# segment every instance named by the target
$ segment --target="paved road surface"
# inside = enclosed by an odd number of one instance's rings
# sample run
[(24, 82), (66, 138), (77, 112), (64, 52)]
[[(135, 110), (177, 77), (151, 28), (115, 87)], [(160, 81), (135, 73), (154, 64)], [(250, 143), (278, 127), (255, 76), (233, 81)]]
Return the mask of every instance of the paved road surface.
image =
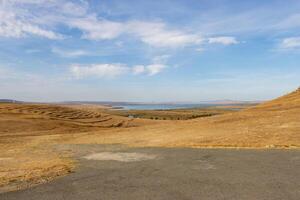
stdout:
[(188, 200), (192, 199), (201, 200), (300, 200), (300, 150), (232, 150), (210, 149), (190, 149), (138, 148), (134, 149), (94, 145), (73, 147), (81, 164), (76, 172), (49, 183), (25, 190), (0, 194), (0, 200), (95, 200), (170, 200)]

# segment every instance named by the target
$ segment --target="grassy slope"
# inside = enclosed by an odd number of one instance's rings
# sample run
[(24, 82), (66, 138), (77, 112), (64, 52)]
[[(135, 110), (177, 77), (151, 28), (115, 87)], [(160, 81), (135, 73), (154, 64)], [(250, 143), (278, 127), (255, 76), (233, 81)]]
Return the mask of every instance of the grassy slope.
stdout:
[(269, 102), (264, 103), (253, 108), (246, 109), (239, 112), (210, 117), (184, 121), (168, 121), (149, 126), (144, 126), (131, 129), (120, 130), (119, 132), (115, 133), (110, 132), (104, 133), (100, 137), (91, 135), (84, 137), (77, 138), (75, 141), (78, 143), (88, 143), (92, 140), (101, 143), (120, 143), (135, 146), (170, 146), (201, 147), (246, 147), (251, 148), (280, 147), (300, 147), (300, 92), (299, 90), (292, 93)]

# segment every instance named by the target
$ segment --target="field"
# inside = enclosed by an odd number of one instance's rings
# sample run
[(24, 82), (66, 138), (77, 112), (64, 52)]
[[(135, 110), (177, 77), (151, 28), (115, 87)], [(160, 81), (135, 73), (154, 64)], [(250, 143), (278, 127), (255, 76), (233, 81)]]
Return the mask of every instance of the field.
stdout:
[[(63, 149), (64, 145), (73, 144), (120, 144), (139, 147), (179, 147), (208, 148), (300, 148), (300, 91), (298, 90), (280, 98), (252, 107), (246, 108), (240, 111), (229, 111), (222, 108), (187, 110), (163, 112), (159, 111), (144, 112), (140, 111), (133, 111), (129, 113), (120, 113), (120, 111), (108, 111), (101, 106), (85, 105), (18, 104), (0, 104), (0, 182), (1, 190), (5, 191), (21, 187), (25, 187), (50, 180), (56, 177), (72, 172), (76, 167), (76, 162), (72, 158), (73, 152)], [(124, 116), (139, 114), (138, 118), (132, 118)], [(140, 119), (142, 118), (166, 119), (164, 120)], [(181, 118), (190, 120), (177, 120)]]
[(103, 110), (104, 113), (108, 113), (114, 115), (132, 118), (140, 118), (156, 120), (185, 120), (212, 116), (217, 115), (233, 112), (236, 110), (230, 107), (224, 108), (220, 108), (210, 107), (208, 108), (199, 108), (181, 109), (159, 110), (113, 110), (115, 109), (107, 110), (109, 109)]

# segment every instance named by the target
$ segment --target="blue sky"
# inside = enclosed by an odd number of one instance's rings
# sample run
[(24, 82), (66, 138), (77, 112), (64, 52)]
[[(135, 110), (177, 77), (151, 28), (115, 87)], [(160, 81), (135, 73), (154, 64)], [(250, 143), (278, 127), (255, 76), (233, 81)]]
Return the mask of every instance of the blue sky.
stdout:
[(31, 101), (95, 100), (132, 101), (184, 101), (195, 102), (203, 100), (231, 99), (236, 100), (265, 100), (279, 96), (295, 89), (300, 85), (300, 1), (296, 0), (277, 1), (273, 0), (260, 1), (220, 0), (162, 0), (158, 1), (118, 0), (0, 0), (0, 98), (8, 98)]

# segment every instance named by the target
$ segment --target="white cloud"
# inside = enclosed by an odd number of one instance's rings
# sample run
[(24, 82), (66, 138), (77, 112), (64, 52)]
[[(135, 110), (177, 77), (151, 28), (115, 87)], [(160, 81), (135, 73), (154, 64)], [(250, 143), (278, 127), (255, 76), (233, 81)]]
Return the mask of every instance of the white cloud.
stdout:
[(231, 37), (227, 37), (223, 36), (225, 37), (214, 37), (208, 38), (208, 43), (212, 44), (216, 43), (214, 44), (218, 44), (229, 45), (236, 44), (240, 43), (235, 39), (237, 38)]
[(300, 37), (289, 37), (291, 38), (286, 38), (282, 40), (279, 46), (280, 49), (295, 49), (300, 48)]
[[(189, 31), (184, 28), (171, 27), (161, 21), (139, 21), (135, 20), (123, 21), (114, 21), (99, 17), (95, 12), (89, 11), (89, 5), (88, 1), (49, 0), (10, 0), (0, 2), (0, 37), (13, 37), (18, 38), (33, 35), (43, 37), (50, 39), (62, 39), (65, 37), (56, 31), (58, 26), (66, 26), (78, 29), (81, 33), (82, 38), (90, 40), (111, 40), (116, 39), (122, 36), (130, 36), (150, 46), (164, 48), (173, 48), (189, 46), (200, 44), (206, 41), (209, 43), (218, 43), (226, 45), (239, 43), (234, 37), (217, 37), (205, 38), (197, 31)], [(214, 35), (214, 33), (207, 33), (210, 35)]]
[(83, 65), (73, 64), (70, 69), (72, 74), (74, 77), (79, 79), (81, 78), (92, 77), (107, 78), (111, 78), (116, 77), (125, 73), (129, 70), (129, 68), (122, 64), (99, 64)]
[(150, 65), (145, 65), (147, 66), (141, 65), (139, 65), (132, 67), (132, 70), (133, 74), (137, 75), (140, 74), (146, 74), (150, 76), (156, 75), (157, 74), (163, 71), (167, 66), (162, 64), (152, 64)]
[(189, 45), (193, 44), (197, 44), (202, 43), (203, 39), (200, 35), (194, 34), (189, 34), (182, 31), (168, 29), (164, 23), (160, 22), (148, 22), (134, 21), (130, 21), (132, 22), (127, 22), (126, 26), (127, 28), (127, 32), (137, 36), (137, 37), (141, 38), (142, 41), (152, 46), (161, 47), (176, 47)]
[(146, 66), (146, 69), (149, 75), (151, 76), (159, 73), (168, 66), (161, 64), (153, 64), (151, 65)]
[[(201, 36), (198, 32), (191, 32), (184, 29), (173, 28), (161, 21), (139, 21), (135, 20), (123, 21), (114, 21), (99, 17), (95, 12), (89, 12), (89, 5), (87, 1), (50, 0), (12, 0), (0, 2), (0, 36), (18, 38), (33, 35), (43, 37), (50, 39), (63, 39), (64, 36), (54, 31), (59, 25), (63, 25), (80, 30), (82, 34), (82, 38), (90, 40), (113, 40), (125, 35), (132, 37), (150, 46), (164, 48), (173, 48), (189, 46), (200, 44), (207, 40), (210, 43), (220, 43), (225, 45), (236, 44), (239, 42), (233, 37), (213, 37), (206, 39)], [(83, 52), (75, 52), (75, 54), (80, 54)]]
[(138, 66), (134, 66), (132, 69), (133, 74), (137, 75), (140, 74), (144, 73), (145, 71), (145, 66), (143, 65), (136, 65)]
[(39, 36), (44, 37), (50, 39), (63, 39), (63, 36), (59, 34), (55, 33), (52, 31), (47, 30), (40, 28), (40, 27), (29, 24), (24, 23), (20, 21), (20, 22), (17, 23), (17, 26), (14, 26), (14, 29), (19, 29), (19, 31), (24, 33), (26, 34), (30, 34)]
[(83, 50), (65, 50), (55, 47), (54, 47), (50, 50), (54, 53), (62, 57), (70, 58), (83, 56), (88, 55), (91, 53)]
[(77, 28), (84, 32), (83, 37), (84, 38), (92, 40), (97, 40), (112, 39), (116, 38), (121, 35), (120, 34), (124, 32), (124, 27), (121, 23), (104, 20), (98, 20), (96, 16), (95, 15), (91, 15), (84, 18), (80, 18), (70, 19), (67, 23), (69, 26)]
[[(71, 2), (70, 1), (64, 2), (60, 1), (56, 2), (56, 6), (57, 6), (61, 9), (64, 14), (66, 14), (74, 16), (84, 16), (87, 12), (89, 6), (87, 1), (83, 1), (81, 0), (79, 1), (75, 2), (77, 3)], [(53, 3), (53, 0), (52, 1)]]
[(112, 78), (129, 73), (131, 73), (135, 75), (145, 74), (151, 76), (155, 75), (163, 71), (167, 66), (162, 64), (141, 65), (137, 65), (132, 67), (129, 67), (124, 64), (116, 63), (118, 64), (94, 64), (86, 65), (74, 64), (70, 66), (70, 71), (73, 77), (79, 79), (91, 77), (106, 78)]
[(180, 31), (176, 30), (168, 29), (164, 23), (160, 22), (148, 22), (138, 21), (116, 22), (107, 20), (99, 19), (94, 15), (90, 15), (84, 18), (71, 19), (67, 23), (69, 26), (77, 28), (84, 32), (83, 38), (93, 40), (97, 40), (114, 39), (124, 34), (131, 35), (138, 38), (143, 42), (149, 45), (157, 47), (176, 47), (189, 45), (193, 44), (197, 44), (201, 43), (204, 39), (200, 36), (195, 34), (190, 34)]
[(63, 36), (50, 30), (48, 30), (44, 28), (42, 28), (36, 24), (32, 23), (26, 16), (22, 16), (25, 14), (22, 12), (18, 13), (19, 9), (13, 6), (14, 1), (3, 1), (5, 2), (0, 2), (0, 36), (5, 37), (12, 37), (17, 38), (24, 37), (28, 35), (34, 35), (47, 38), (50, 39), (61, 39), (64, 37)]
[(11, 37), (18, 38), (26, 36), (29, 34), (44, 37), (50, 39), (62, 39), (63, 37), (62, 35), (55, 33), (52, 31), (46, 30), (39, 27), (23, 21), (21, 20), (16, 19), (14, 15), (10, 13), (6, 13), (0, 10), (0, 36), (5, 37)]

